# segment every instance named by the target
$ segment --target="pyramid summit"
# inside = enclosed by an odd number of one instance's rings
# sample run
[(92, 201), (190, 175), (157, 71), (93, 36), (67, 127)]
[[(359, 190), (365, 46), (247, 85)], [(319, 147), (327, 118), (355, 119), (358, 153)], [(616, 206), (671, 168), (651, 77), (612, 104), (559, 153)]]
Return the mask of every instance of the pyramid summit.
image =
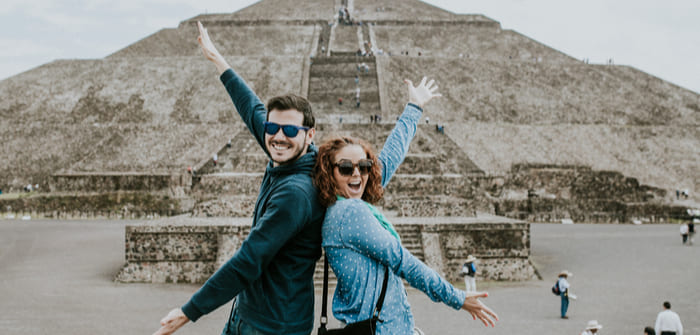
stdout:
[[(657, 201), (668, 202), (674, 189), (689, 189), (692, 196), (699, 191), (698, 177), (700, 95), (628, 66), (586, 64), (528, 36), (502, 28), (499, 22), (479, 14), (456, 14), (419, 1), (346, 1), (353, 25), (337, 22), (341, 1), (268, 1), (261, 1), (234, 13), (200, 15), (181, 22), (177, 28), (162, 29), (99, 60), (57, 60), (0, 82), (0, 103), (2, 152), (0, 189), (17, 189), (29, 183), (50, 184), (55, 176), (72, 174), (180, 176), (191, 166), (206, 172), (212, 154), (220, 152), (228, 140), (246, 133), (208, 61), (202, 57), (196, 42), (196, 21), (202, 21), (230, 64), (264, 100), (289, 91), (309, 97), (323, 129), (330, 131), (349, 131), (368, 138), (361, 125), (369, 123), (370, 116), (379, 115), (385, 123), (393, 121), (405, 102), (402, 80), (426, 74), (437, 79), (443, 96), (425, 112), (432, 124), (423, 128), (424, 150), (413, 149), (414, 173), (426, 172), (430, 143), (440, 143), (454, 152), (439, 152), (444, 156), (432, 173), (455, 175), (515, 176), (516, 166), (583, 167), (593, 171), (613, 171), (640, 184), (667, 191), (649, 195)], [(368, 71), (359, 77), (363, 103), (359, 109), (336, 105), (338, 98), (353, 102), (358, 63), (367, 63)], [(443, 124), (449, 145), (429, 132), (436, 123)], [(568, 185), (555, 190), (542, 186), (540, 193), (564, 197)], [(522, 189), (512, 193), (492, 193), (496, 197), (521, 197)], [(374, 55), (358, 59), (355, 52), (373, 50)]]

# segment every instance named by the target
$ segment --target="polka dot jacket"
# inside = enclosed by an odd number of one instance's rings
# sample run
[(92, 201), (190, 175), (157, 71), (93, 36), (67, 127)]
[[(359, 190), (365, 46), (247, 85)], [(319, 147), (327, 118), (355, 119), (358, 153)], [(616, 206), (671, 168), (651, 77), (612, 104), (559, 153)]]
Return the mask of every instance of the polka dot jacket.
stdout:
[[(460, 309), (466, 297), (466, 292), (457, 289), (414, 256), (393, 236), (381, 226), (364, 201), (357, 199), (339, 200), (327, 210), (323, 228), (323, 247), (328, 257), (329, 263), (338, 280), (332, 303), (333, 315), (339, 320), (348, 324), (370, 318), (381, 291), (385, 267), (389, 267), (389, 275), (387, 291), (380, 317), (384, 322), (378, 323), (377, 334), (413, 334), (414, 322), (403, 283), (401, 278), (405, 279), (410, 285), (422, 291), (434, 301), (444, 303), (455, 309)], [(411, 140), (415, 134), (416, 126), (422, 112), (416, 105), (408, 104), (396, 126), (388, 138), (379, 157), (383, 167), (382, 174), (382, 187), (386, 185), (406, 155)]]

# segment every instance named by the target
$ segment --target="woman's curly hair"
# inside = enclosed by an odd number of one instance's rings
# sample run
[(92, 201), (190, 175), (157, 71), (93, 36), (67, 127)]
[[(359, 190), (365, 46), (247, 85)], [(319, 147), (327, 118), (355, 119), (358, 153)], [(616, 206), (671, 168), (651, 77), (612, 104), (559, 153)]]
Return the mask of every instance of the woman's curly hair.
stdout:
[(335, 203), (339, 194), (339, 189), (334, 176), (335, 160), (336, 154), (343, 148), (350, 145), (357, 145), (362, 147), (366, 154), (367, 159), (372, 160), (373, 164), (369, 174), (365, 189), (362, 198), (366, 202), (374, 204), (382, 198), (384, 190), (381, 185), (381, 167), (377, 156), (372, 150), (370, 145), (364, 141), (357, 138), (344, 136), (330, 138), (320, 146), (317, 159), (314, 170), (314, 183), (319, 191), (319, 199), (322, 205), (328, 207)]

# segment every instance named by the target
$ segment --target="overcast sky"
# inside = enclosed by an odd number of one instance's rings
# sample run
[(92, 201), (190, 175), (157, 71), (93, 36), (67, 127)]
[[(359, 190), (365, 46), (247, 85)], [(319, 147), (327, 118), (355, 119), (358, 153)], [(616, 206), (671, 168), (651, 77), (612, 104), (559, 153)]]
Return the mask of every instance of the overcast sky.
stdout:
[[(578, 59), (588, 58), (591, 63), (603, 63), (612, 58), (616, 64), (629, 65), (700, 94), (700, 0), (590, 0), (586, 1), (556, 0), (432, 0), (427, 2), (457, 13), (483, 14), (500, 22), (504, 29), (512, 29)], [(203, 13), (217, 13), (232, 12), (256, 2), (239, 0), (3, 0), (0, 10), (0, 80), (57, 59), (87, 59), (102, 58), (163, 28), (176, 27), (181, 21)]]

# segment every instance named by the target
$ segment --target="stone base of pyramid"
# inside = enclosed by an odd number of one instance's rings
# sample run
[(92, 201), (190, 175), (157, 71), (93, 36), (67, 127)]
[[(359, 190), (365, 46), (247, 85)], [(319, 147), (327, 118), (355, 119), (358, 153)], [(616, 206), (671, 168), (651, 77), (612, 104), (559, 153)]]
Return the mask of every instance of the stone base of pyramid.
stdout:
[[(476, 217), (445, 217), (413, 218), (399, 217), (389, 218), (401, 236), (403, 245), (429, 266), (452, 282), (461, 281), (460, 271), (463, 260), (473, 254), (478, 260), (478, 280), (504, 280), (513, 281), (536, 279), (538, 274), (530, 261), (530, 224), (502, 217), (481, 215)], [(179, 283), (203, 283), (225, 262), (234, 254), (250, 231), (250, 218), (198, 218), (187, 216), (182, 216), (125, 226), (125, 253), (126, 263), (115, 279), (120, 282)], [(317, 262), (316, 281), (322, 280), (322, 262)]]

